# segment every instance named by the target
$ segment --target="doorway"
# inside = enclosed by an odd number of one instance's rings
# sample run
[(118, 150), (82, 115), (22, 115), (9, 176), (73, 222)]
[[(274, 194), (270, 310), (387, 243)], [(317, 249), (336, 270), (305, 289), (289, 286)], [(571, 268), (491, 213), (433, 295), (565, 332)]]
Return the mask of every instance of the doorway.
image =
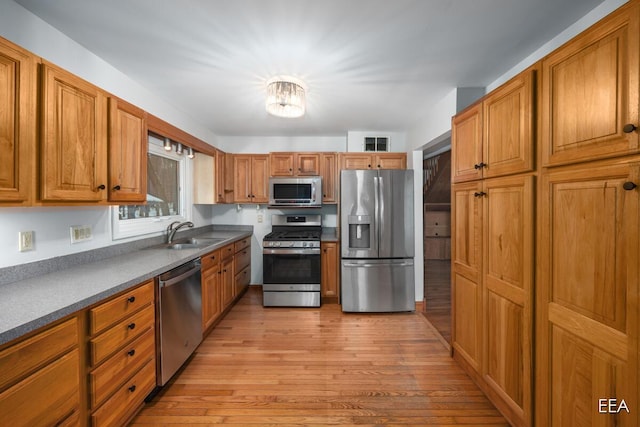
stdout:
[(426, 317), (447, 342), (451, 342), (451, 150), (423, 159), (423, 178), (424, 264), (424, 300), (423, 309)]

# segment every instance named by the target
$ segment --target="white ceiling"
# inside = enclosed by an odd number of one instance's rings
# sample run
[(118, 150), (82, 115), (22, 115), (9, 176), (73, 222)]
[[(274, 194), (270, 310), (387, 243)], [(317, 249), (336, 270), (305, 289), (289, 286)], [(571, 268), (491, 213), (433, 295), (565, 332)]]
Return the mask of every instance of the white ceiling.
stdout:
[[(218, 0), (15, 0), (20, 4), (78, 42), (218, 135), (272, 135), (283, 136), (344, 135), (349, 130), (406, 131), (419, 122), (425, 111), (456, 87), (486, 86), (604, 0)], [(292, 75), (305, 81), (308, 87), (306, 116), (299, 119), (283, 119), (270, 116), (264, 110), (265, 81), (280, 74)]]

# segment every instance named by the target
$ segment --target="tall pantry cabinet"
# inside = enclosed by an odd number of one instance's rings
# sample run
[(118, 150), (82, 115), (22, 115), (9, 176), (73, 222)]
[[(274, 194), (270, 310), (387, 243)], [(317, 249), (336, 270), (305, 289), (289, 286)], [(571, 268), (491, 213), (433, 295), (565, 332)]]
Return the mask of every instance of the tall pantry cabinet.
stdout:
[(534, 191), (534, 105), (537, 71), (534, 65), (452, 119), (452, 221), (452, 288), (453, 313), (452, 344), (454, 355), (514, 425), (530, 425), (532, 418), (533, 291)]
[[(542, 64), (542, 94), (540, 107), (542, 168), (538, 218), (538, 259), (536, 300), (536, 424), (555, 426), (640, 426), (640, 402), (638, 398), (639, 279), (640, 163), (638, 140), (639, 2), (633, 0), (545, 58)], [(609, 407), (610, 399), (615, 399), (614, 408)], [(620, 408), (623, 400), (629, 411)]]

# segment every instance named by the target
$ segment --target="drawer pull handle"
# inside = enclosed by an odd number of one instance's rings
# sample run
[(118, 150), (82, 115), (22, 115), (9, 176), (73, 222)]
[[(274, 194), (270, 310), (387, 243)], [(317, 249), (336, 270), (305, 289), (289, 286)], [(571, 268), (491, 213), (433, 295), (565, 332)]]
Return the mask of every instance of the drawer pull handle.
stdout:
[(130, 350), (126, 353), (130, 356), (134, 356), (135, 354), (135, 349), (132, 349)]
[(133, 386), (128, 387), (128, 389), (130, 392), (134, 392), (136, 389), (136, 385), (131, 385)]
[(135, 323), (130, 323), (128, 326), (128, 328), (132, 330), (135, 329), (136, 325)]
[(484, 192), (475, 192), (474, 195), (474, 197), (482, 197), (486, 195), (486, 193)]
[(481, 169), (487, 166), (486, 163), (482, 162), (478, 164), (476, 164), (474, 165), (474, 169)]
[(626, 133), (631, 133), (637, 129), (637, 128), (638, 127), (633, 124), (626, 124), (623, 128), (623, 132)]
[(132, 297), (127, 298), (127, 300), (130, 304), (131, 303), (135, 302), (135, 296), (130, 296)]
[(623, 185), (623, 189), (629, 191), (634, 189), (638, 186), (634, 183), (629, 181), (630, 182), (625, 182)]

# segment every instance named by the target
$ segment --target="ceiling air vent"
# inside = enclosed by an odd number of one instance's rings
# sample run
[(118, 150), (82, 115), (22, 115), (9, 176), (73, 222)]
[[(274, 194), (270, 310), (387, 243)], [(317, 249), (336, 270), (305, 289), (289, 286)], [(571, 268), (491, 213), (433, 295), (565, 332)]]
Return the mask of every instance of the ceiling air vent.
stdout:
[(364, 151), (369, 152), (373, 151), (376, 152), (389, 152), (389, 137), (364, 137)]

